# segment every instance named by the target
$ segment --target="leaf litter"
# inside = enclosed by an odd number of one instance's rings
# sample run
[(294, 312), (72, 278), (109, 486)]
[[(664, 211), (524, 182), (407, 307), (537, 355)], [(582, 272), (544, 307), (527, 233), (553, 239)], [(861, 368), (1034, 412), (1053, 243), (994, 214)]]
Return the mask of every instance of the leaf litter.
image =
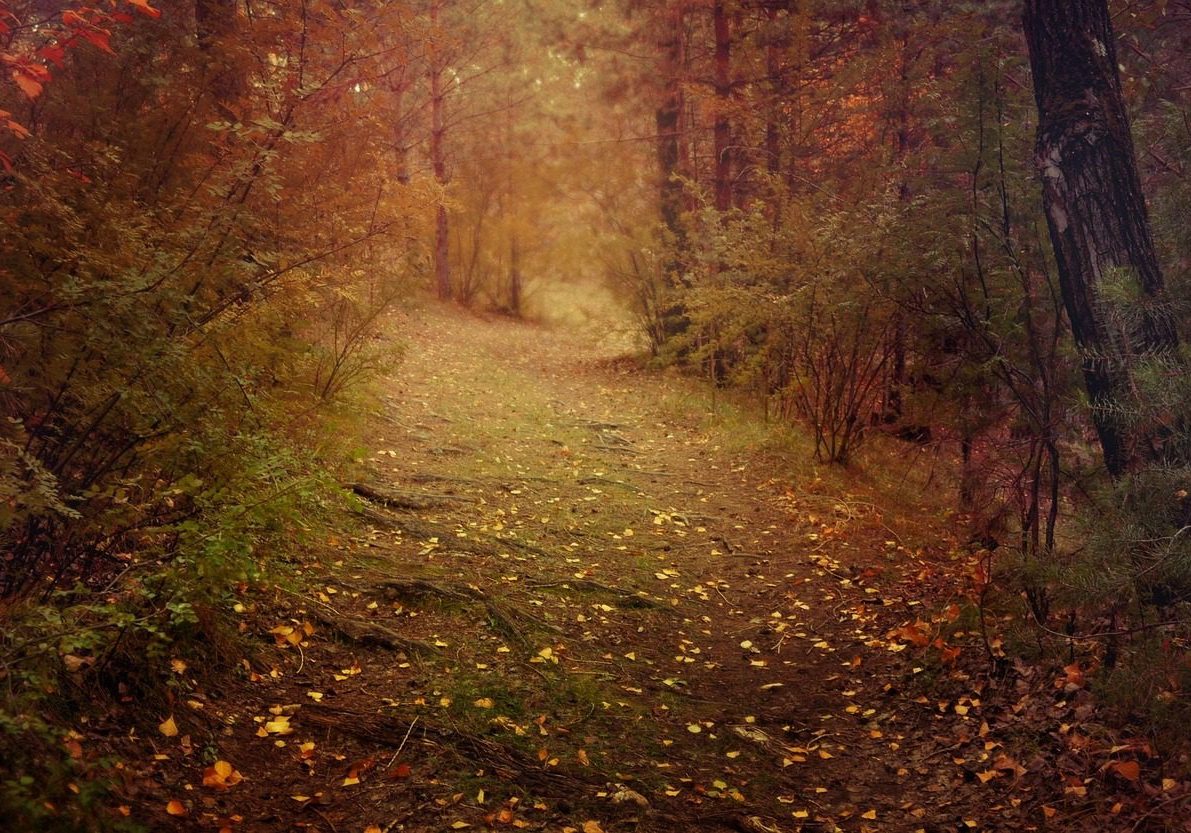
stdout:
[[(203, 690), (174, 659), (187, 734), (172, 713), (156, 726), (164, 745), (133, 774), (144, 811), (171, 829), (237, 831), (427, 831), (504, 828), (599, 833), (634, 830), (901, 831), (1065, 829), (1095, 809), (1128, 829), (1154, 798), (1177, 806), (1190, 792), (1185, 781), (1160, 770), (1152, 748), (1140, 738), (1113, 738), (1094, 724), (1086, 666), (1077, 661), (1051, 675), (1019, 663), (999, 678), (981, 673), (982, 642), (995, 656), (999, 643), (962, 626), (963, 596), (953, 585), (955, 551), (942, 529), (881, 513), (873, 496), (822, 494), (819, 480), (790, 486), (701, 415), (672, 406), (691, 397), (682, 380), (622, 372), (560, 335), (432, 311), (406, 325), (415, 348), (392, 385), (419, 395), (389, 397), (362, 474), (391, 492), (412, 495), (425, 484), (441, 497), (399, 516), (379, 506), (355, 527), (301, 556), (297, 570), (311, 594), (257, 587), (234, 611), (260, 650), (216, 690)], [(367, 638), (369, 624), (436, 649), (425, 655)], [(317, 626), (328, 614), (356, 622), (351, 630)], [(393, 596), (393, 578), (424, 591)]]

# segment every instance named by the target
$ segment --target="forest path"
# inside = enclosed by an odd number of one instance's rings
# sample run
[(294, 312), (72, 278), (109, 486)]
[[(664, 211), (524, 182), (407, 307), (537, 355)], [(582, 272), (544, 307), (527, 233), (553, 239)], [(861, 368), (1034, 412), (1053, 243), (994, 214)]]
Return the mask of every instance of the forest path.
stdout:
[(575, 335), (431, 308), (405, 318), (397, 329), (409, 352), (389, 384), (359, 476), (368, 526), (332, 542), (337, 554), (307, 564), (322, 591), (290, 599), (290, 620), (255, 623), (265, 639), (285, 643), (285, 627), (313, 626), (302, 647), (264, 661), (228, 714), (219, 754), (237, 766), (245, 781), (205, 802), (197, 830), (239, 816), (235, 830), (426, 831), (496, 828), (550, 830), (932, 831), (1022, 829), (1040, 809), (1008, 798), (1013, 772), (997, 771), (995, 745), (984, 741), (979, 692), (944, 672), (934, 651), (888, 636), (891, 629), (930, 615), (916, 598), (932, 569), (910, 539), (929, 530), (887, 520), (870, 499), (834, 494), (812, 473), (796, 485), (768, 478), (772, 466), (752, 440), (763, 428), (747, 418), (709, 415), (699, 384), (619, 366)]

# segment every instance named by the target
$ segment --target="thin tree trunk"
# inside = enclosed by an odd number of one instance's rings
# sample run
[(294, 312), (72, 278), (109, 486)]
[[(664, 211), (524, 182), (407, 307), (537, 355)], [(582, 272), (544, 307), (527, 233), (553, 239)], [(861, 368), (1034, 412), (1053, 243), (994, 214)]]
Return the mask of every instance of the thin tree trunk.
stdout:
[(409, 143), (407, 133), (406, 115), (404, 105), (405, 96), (411, 84), (407, 79), (403, 68), (399, 74), (395, 74), (392, 86), (394, 118), (393, 125), (393, 137), (397, 166), (396, 173), (398, 182), (403, 185), (409, 185), (412, 180), (409, 165)]
[[(681, 249), (686, 238), (681, 218), (683, 207), (683, 190), (675, 175), (679, 174), (680, 146), (682, 135), (681, 121), (684, 108), (684, 98), (682, 73), (684, 61), (684, 0), (679, 0), (665, 11), (659, 43), (660, 56), (659, 75), (663, 85), (661, 100), (656, 112), (656, 120), (660, 182), (660, 206), (663, 223), (672, 234), (676, 248)], [(669, 270), (681, 281), (683, 269), (679, 258), (669, 266)]]
[[(1026, 0), (1023, 22), (1029, 50), (1039, 117), (1035, 160), (1042, 180), (1043, 202), (1058, 267), (1062, 294), (1075, 339), (1083, 354), (1083, 372), (1106, 465), (1112, 477), (1119, 476), (1160, 457), (1160, 428), (1120, 417), (1140, 405), (1132, 382), (1136, 357), (1174, 353), (1179, 341), (1165, 300), (1163, 280), (1153, 244), (1118, 72), (1115, 41), (1106, 0)], [(1105, 282), (1113, 279), (1113, 270), (1124, 270), (1142, 294), (1134, 309), (1114, 313), (1105, 302)]]
[(509, 294), (509, 312), (516, 317), (520, 317), (522, 312), (522, 277), (520, 265), (521, 259), (519, 238), (515, 232), (511, 238), (510, 251)]
[(765, 130), (765, 167), (769, 174), (777, 176), (781, 169), (781, 131), (779, 123), (786, 94), (782, 58), (783, 49), (786, 45), (786, 38), (778, 34), (779, 9), (774, 6), (767, 6), (765, 10), (768, 26), (766, 49), (766, 73), (768, 82), (771, 88), (771, 100), (767, 107)]
[[(444, 191), (449, 182), (446, 165), (444, 144), (446, 131), (444, 114), (445, 96), (442, 77), (443, 71), (442, 55), (437, 46), (429, 64), (431, 95), (431, 136), (430, 147), (431, 163), (436, 181)], [(452, 285), (449, 258), (449, 220), (446, 205), (440, 200), (436, 214), (434, 256), (435, 286), (439, 298), (445, 300), (452, 297)], [(432, 0), (430, 7), (430, 26), (436, 37), (440, 35), (440, 17), (442, 0)]]
[(209, 89), (223, 115), (233, 121), (238, 121), (240, 116), (235, 107), (235, 103), (244, 93), (245, 81), (242, 71), (237, 67), (233, 48), (236, 34), (238, 14), (238, 0), (196, 0), (194, 9), (196, 40), (205, 57), (206, 69), (210, 74)]
[(729, 118), (729, 109), (731, 93), (731, 29), (725, 6), (725, 0), (714, 0), (713, 11), (714, 35), (715, 39), (714, 82), (716, 100), (714, 126), (714, 152), (715, 156), (714, 175), (715, 204), (718, 211), (725, 212), (732, 206), (731, 128)]

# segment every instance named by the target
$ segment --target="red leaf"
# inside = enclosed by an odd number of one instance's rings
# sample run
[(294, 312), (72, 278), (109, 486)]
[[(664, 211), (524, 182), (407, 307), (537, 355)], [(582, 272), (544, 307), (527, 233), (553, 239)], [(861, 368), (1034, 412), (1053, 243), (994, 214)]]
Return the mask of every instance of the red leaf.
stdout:
[(78, 34), (101, 50), (114, 55), (114, 51), (110, 48), (110, 36), (108, 32), (104, 30), (96, 28), (88, 28), (90, 29), (80, 30)]
[(52, 44), (41, 48), (37, 52), (38, 56), (54, 64), (60, 68), (63, 66), (66, 52), (62, 46), (56, 44)]

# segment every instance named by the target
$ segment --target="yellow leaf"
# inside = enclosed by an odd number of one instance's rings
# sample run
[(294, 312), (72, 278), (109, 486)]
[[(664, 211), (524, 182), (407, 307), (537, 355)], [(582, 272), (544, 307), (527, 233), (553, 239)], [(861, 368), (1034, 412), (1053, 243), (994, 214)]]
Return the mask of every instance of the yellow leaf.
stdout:
[(278, 716), (264, 724), (264, 731), (268, 734), (285, 735), (292, 734), (294, 730), (290, 725), (288, 716)]
[(478, 708), (485, 709), (492, 709), (495, 705), (493, 698), (484, 697), (476, 700), (473, 705)]
[(186, 662), (180, 659), (172, 659), (170, 663), (172, 669), (175, 673), (180, 674), (184, 673), (187, 670), (188, 666)]
[(866, 812), (862, 814), (861, 818), (868, 820), (875, 820), (877, 817), (877, 812), (875, 809), (871, 809)]
[(582, 833), (604, 833), (603, 829), (597, 821), (593, 820), (588, 820), (583, 823), (582, 828)]
[(205, 769), (203, 775), (203, 786), (219, 790), (228, 789), (242, 781), (242, 776), (228, 761), (218, 760), (215, 764)]
[(166, 737), (176, 737), (179, 733), (174, 717), (172, 715), (158, 726), (159, 731)]

